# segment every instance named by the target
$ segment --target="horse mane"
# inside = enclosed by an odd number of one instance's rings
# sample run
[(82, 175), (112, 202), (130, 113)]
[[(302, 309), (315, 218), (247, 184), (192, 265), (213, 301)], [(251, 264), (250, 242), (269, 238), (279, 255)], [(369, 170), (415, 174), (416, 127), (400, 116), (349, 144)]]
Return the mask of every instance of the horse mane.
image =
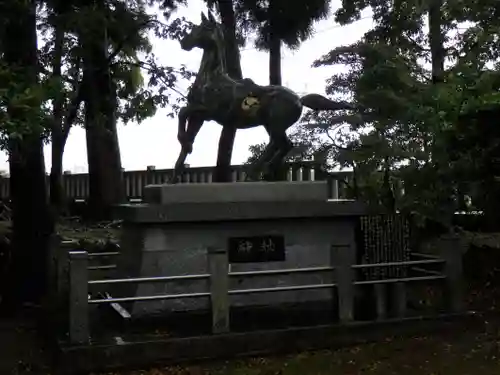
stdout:
[(220, 63), (222, 71), (222, 73), (227, 73), (227, 63), (226, 58), (224, 38), (224, 34), (222, 30), (221, 24), (217, 23), (214, 23), (215, 31), (215, 42)]

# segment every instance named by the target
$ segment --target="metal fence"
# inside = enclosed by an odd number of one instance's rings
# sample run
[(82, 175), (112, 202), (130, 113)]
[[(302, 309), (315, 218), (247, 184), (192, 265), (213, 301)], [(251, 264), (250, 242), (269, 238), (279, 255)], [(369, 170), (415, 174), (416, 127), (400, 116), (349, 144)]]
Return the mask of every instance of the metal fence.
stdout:
[[(463, 300), (461, 284), (462, 274), (462, 254), (453, 239), (443, 246), (440, 256), (414, 253), (411, 260), (405, 261), (368, 264), (354, 264), (351, 256), (353, 249), (348, 245), (331, 246), (331, 266), (247, 272), (228, 272), (228, 255), (225, 249), (207, 250), (209, 273), (196, 275), (170, 276), (161, 275), (157, 277), (117, 279), (92, 279), (92, 273), (107, 270), (103, 265), (90, 265), (91, 260), (102, 258), (114, 258), (119, 252), (99, 253), (89, 253), (85, 251), (66, 251), (72, 244), (66, 243), (66, 249), (59, 249), (52, 259), (57, 280), (55, 284), (55, 299), (63, 303), (58, 307), (68, 315), (65, 321), (70, 343), (77, 344), (88, 343), (90, 338), (89, 306), (96, 304), (117, 304), (125, 302), (148, 301), (190, 298), (209, 298), (212, 315), (212, 333), (230, 332), (230, 296), (234, 295), (320, 289), (331, 289), (340, 324), (352, 322), (354, 318), (354, 307), (356, 288), (362, 285), (374, 285), (377, 320), (384, 320), (388, 317), (387, 297), (390, 293), (393, 301), (392, 314), (397, 318), (404, 318), (407, 314), (407, 291), (410, 283), (438, 280), (443, 280), (450, 312), (461, 312), (463, 308)], [(91, 298), (89, 292), (90, 288), (122, 283), (161, 283), (176, 282), (197, 279), (209, 280), (209, 291), (196, 293), (133, 296), (117, 298)], [(333, 283), (294, 285), (287, 285), (269, 288), (247, 289), (229, 289), (229, 279), (233, 277), (256, 277), (272, 275), (316, 272), (332, 272)], [(372, 280), (363, 280), (358, 277), (358, 270), (391, 268), (405, 266), (413, 270), (413, 276), (397, 277)], [(431, 265), (430, 270), (424, 267)]]

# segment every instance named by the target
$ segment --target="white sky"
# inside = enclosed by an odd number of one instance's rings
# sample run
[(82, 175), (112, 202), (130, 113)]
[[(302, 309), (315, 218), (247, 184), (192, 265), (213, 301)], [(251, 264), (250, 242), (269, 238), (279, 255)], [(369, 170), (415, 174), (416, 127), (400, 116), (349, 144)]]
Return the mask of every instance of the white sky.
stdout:
[[(324, 94), (325, 80), (333, 75), (337, 67), (310, 68), (314, 60), (338, 46), (353, 43), (372, 27), (372, 20), (366, 12), (363, 19), (351, 25), (340, 27), (334, 23), (333, 17), (315, 24), (316, 34), (296, 51), (284, 49), (282, 59), (282, 80), (284, 85), (301, 94), (310, 93)], [(118, 133), (123, 167), (127, 170), (144, 170), (149, 165), (154, 165), (157, 169), (172, 168), (177, 158), (180, 147), (177, 141), (177, 120), (166, 117), (167, 109), (157, 111), (155, 116), (139, 124), (118, 125)], [(194, 145), (193, 153), (188, 156), (187, 163), (194, 167), (215, 165), (221, 126), (214, 122), (206, 122), (200, 131)], [(183, 51), (176, 41), (157, 40), (153, 41), (154, 51), (161, 64), (175, 67), (185, 63), (190, 70), (197, 71), (202, 54), (201, 50)], [(85, 133), (82, 128), (75, 127), (71, 131), (65, 150), (63, 163), (64, 169), (77, 173), (87, 172), (87, 162)], [(242, 51), (241, 56), (243, 75), (262, 85), (268, 84), (268, 54), (253, 49), (253, 45), (249, 43)], [(238, 130), (233, 151), (232, 164), (241, 164), (249, 157), (248, 146), (269, 140), (263, 126), (251, 129)], [(180, 9), (173, 17), (183, 16), (195, 23), (200, 23), (200, 11), (207, 11), (202, 0), (189, 0), (189, 7)], [(0, 170), (8, 170), (7, 154), (0, 153)], [(50, 144), (45, 149), (46, 169), (50, 170), (51, 161), (50, 154)], [(340, 0), (332, 0), (332, 11), (340, 7)], [(179, 82), (179, 87), (187, 89), (189, 82)]]

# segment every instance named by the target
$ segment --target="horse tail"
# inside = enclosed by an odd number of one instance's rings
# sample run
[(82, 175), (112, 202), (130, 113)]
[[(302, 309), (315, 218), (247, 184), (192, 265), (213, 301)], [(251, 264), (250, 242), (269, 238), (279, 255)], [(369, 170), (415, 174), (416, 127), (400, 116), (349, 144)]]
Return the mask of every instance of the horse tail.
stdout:
[(345, 110), (354, 109), (353, 105), (343, 101), (333, 101), (321, 95), (317, 94), (308, 94), (301, 97), (300, 101), (302, 105), (314, 110)]

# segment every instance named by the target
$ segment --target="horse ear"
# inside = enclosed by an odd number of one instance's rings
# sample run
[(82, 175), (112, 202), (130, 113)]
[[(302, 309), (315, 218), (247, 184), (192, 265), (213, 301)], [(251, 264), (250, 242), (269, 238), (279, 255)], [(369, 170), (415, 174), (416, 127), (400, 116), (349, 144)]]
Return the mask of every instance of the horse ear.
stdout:
[(204, 22), (208, 21), (204, 13), (202, 11), (201, 13), (201, 21)]
[(211, 11), (209, 11), (208, 14), (208, 18), (211, 23), (216, 23), (216, 21)]

